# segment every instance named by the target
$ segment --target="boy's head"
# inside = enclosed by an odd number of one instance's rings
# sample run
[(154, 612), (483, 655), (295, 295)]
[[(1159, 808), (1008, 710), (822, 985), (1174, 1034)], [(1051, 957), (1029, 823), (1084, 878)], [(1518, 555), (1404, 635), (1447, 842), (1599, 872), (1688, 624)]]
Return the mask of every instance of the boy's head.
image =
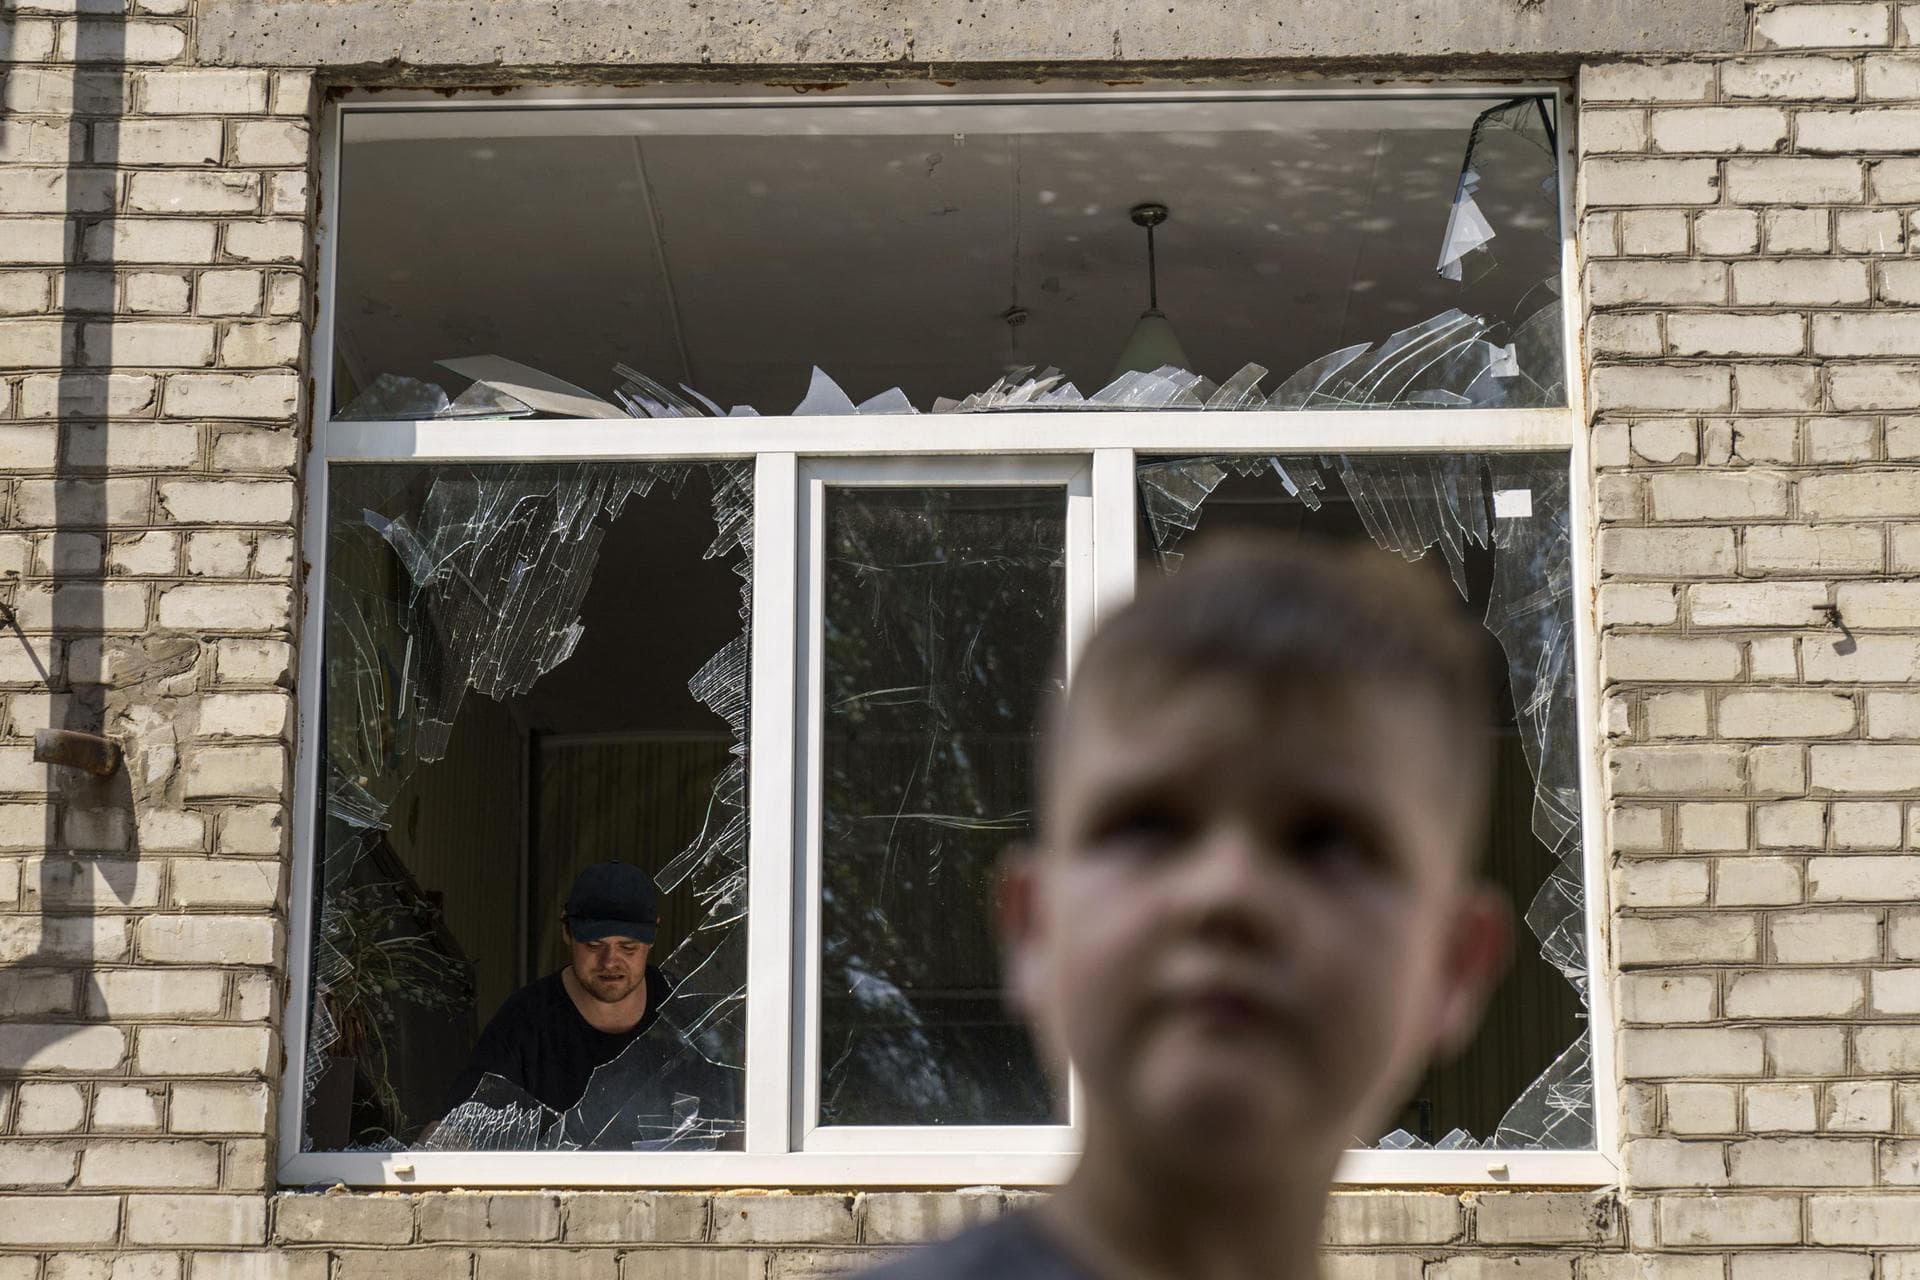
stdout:
[(1003, 905), (1013, 991), (1057, 1060), (1070, 1056), (1081, 1077), (1090, 1144), (1103, 1158), (1143, 1162), (1189, 1186), (1249, 1189), (1310, 1171), (1327, 1177), (1339, 1151), (1383, 1122), (1428, 1060), (1465, 1040), (1507, 955), (1507, 910), (1472, 874), (1491, 760), (1486, 641), (1431, 577), (1373, 549), (1234, 540), (1209, 545), (1103, 625), (1083, 653), (1045, 749), (1040, 848), (1010, 869)]

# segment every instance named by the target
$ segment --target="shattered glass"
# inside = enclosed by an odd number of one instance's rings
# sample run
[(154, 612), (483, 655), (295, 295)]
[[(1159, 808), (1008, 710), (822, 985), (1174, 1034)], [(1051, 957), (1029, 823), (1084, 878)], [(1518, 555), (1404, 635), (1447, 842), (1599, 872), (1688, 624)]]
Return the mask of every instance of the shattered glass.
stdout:
[[(306, 1051), (306, 1146), (311, 1149), (418, 1147), (437, 1150), (710, 1148), (739, 1141), (744, 1060), (746, 853), (745, 773), (752, 464), (532, 464), (334, 468), (325, 627), (326, 688), (323, 835), (316, 889), (312, 995)], [(388, 1042), (399, 1033), (442, 1038), (431, 1057), (446, 1059), (445, 1038), (472, 1040), (473, 967), (394, 847), (404, 821), (394, 803), (421, 768), (448, 757), (469, 691), (498, 702), (525, 694), (573, 655), (584, 633), (580, 615), (608, 530), (631, 504), (678, 494), (698, 474), (711, 494), (712, 535), (704, 557), (728, 565), (739, 578), (739, 634), (694, 673), (686, 689), (732, 731), (733, 753), (716, 778), (699, 835), (654, 874), (663, 899), (684, 892), (697, 904), (697, 923), (658, 965), (673, 978), (653, 1029), (595, 1072), (583, 1098), (562, 1115), (494, 1076), (438, 1121), (416, 1101), (429, 1086), (405, 1078), (418, 1067)]]
[[(1211, 498), (1230, 482), (1278, 528), (1310, 534), (1337, 503), (1381, 549), (1414, 562), (1436, 551), (1464, 601), (1485, 598), (1484, 622), (1506, 656), (1512, 723), (1531, 783), (1530, 841), (1521, 846), (1532, 896), (1523, 913), (1545, 965), (1576, 997), (1576, 1036), (1507, 1106), (1490, 1133), (1478, 1138), (1459, 1129), (1437, 1139), (1399, 1130), (1378, 1141), (1381, 1147), (1589, 1148), (1594, 1142), (1590, 1039), (1584, 1021), (1588, 990), (1579, 782), (1580, 748), (1576, 711), (1569, 464), (1564, 455), (1484, 454), (1335, 454), (1312, 456), (1223, 456), (1144, 461), (1137, 469), (1137, 486), (1150, 552), (1166, 571), (1177, 570), (1183, 542), (1200, 528)], [(1365, 372), (1328, 372), (1349, 386), (1378, 377), (1379, 353)], [(1529, 1032), (1537, 1038), (1553, 1029), (1537, 1017)], [(1224, 509), (1244, 520), (1245, 506)]]
[(1004, 850), (1030, 830), (1034, 743), (1044, 699), (1057, 687), (1065, 634), (1065, 490), (1055, 486), (830, 489), (827, 500), (822, 665), (820, 1123), (839, 1125), (1058, 1124), (1057, 1105), (1025, 1028), (1007, 1009), (990, 915), (996, 867)]

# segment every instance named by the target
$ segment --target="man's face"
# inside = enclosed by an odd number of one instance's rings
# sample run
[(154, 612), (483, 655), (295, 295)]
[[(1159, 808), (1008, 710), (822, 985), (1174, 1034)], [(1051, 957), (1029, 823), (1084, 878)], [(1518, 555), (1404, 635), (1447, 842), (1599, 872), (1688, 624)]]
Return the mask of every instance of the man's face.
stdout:
[(595, 1000), (614, 1005), (631, 996), (643, 983), (651, 944), (630, 937), (614, 936), (592, 942), (577, 941), (567, 929), (572, 970), (582, 989)]
[(1466, 883), (1468, 829), (1479, 807), (1457, 790), (1475, 772), (1450, 763), (1438, 700), (1418, 687), (1321, 685), (1264, 700), (1231, 683), (1198, 681), (1125, 709), (1097, 695), (1078, 705), (1057, 750), (1043, 850), (1011, 876), (1005, 901), (1015, 991), (1055, 1052), (1068, 1054), (1081, 1075), (1092, 1128), (1182, 1176), (1230, 1184), (1272, 1169), (1275, 1161), (1326, 1160), (1385, 1118), (1435, 1048), (1465, 1037), (1506, 951), (1505, 909)]

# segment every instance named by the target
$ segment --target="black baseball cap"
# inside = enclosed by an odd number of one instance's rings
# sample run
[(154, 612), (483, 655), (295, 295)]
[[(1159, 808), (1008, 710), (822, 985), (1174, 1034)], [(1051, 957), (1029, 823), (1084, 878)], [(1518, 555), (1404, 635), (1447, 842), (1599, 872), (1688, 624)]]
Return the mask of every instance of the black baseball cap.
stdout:
[(651, 944), (656, 938), (658, 921), (657, 890), (651, 878), (641, 868), (616, 861), (591, 864), (577, 874), (563, 909), (573, 939), (580, 942), (595, 942), (610, 937), (628, 937)]

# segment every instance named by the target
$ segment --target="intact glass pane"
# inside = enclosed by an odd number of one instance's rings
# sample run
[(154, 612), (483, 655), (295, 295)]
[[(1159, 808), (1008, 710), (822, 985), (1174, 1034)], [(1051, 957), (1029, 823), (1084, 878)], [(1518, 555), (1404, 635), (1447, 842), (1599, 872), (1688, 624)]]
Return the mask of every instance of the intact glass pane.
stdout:
[(1005, 1003), (991, 912), (997, 863), (1006, 847), (1029, 836), (1033, 812), (1035, 739), (1044, 699), (1061, 684), (1065, 632), (1065, 490), (1061, 487), (830, 488), (825, 513), (821, 809), (820, 1123), (844, 1125), (999, 1125), (1055, 1123), (1064, 1118), (1026, 1031)]

